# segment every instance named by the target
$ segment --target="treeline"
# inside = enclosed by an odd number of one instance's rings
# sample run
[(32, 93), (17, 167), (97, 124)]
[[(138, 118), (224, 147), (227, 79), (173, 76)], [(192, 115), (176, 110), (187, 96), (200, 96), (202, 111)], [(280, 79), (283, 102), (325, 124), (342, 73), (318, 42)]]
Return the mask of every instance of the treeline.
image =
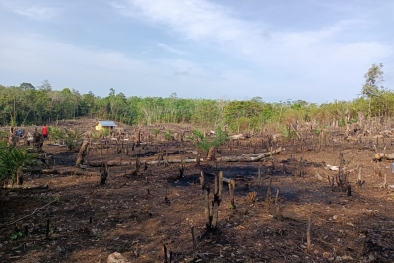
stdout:
[(40, 86), (35, 87), (29, 83), (23, 83), (18, 86), (0, 86), (0, 125), (5, 126), (39, 125), (46, 122), (87, 116), (92, 118), (113, 120), (130, 125), (147, 125), (163, 123), (183, 123), (192, 124), (196, 126), (213, 128), (219, 125), (226, 126), (232, 131), (258, 130), (267, 125), (281, 125), (298, 120), (299, 122), (315, 120), (319, 124), (328, 124), (336, 120), (343, 126), (347, 122), (356, 122), (360, 113), (366, 117), (375, 117), (379, 116), (390, 117), (394, 116), (394, 92), (377, 86), (383, 73), (380, 64), (371, 68), (365, 76), (366, 81), (361, 91), (362, 96), (350, 101), (335, 101), (331, 103), (317, 104), (299, 100), (274, 103), (265, 102), (259, 97), (244, 101), (215, 100), (207, 99), (186, 99), (178, 98), (175, 93), (166, 98), (156, 97), (147, 97), (143, 98), (134, 96), (127, 97), (122, 93), (116, 93), (114, 89), (110, 89), (108, 96), (102, 98), (95, 95), (91, 92), (81, 95), (77, 90), (66, 88), (60, 91), (52, 89), (51, 84), (46, 79)]

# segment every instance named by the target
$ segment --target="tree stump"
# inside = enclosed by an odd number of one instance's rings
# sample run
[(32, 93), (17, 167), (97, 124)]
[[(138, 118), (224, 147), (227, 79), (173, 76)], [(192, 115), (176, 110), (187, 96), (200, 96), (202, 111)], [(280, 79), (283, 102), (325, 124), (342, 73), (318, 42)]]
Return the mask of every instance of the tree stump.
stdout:
[(209, 149), (208, 155), (207, 157), (207, 161), (214, 161), (215, 159), (215, 153), (216, 147), (211, 146)]
[(103, 164), (101, 168), (100, 169), (100, 184), (103, 185), (106, 183), (106, 180), (108, 176), (109, 172), (109, 167), (108, 169), (107, 164)]
[(88, 141), (84, 141), (82, 145), (78, 154), (77, 161), (76, 160), (76, 164), (77, 168), (80, 164), (83, 164), (84, 160), (85, 155), (86, 156), (89, 143)]

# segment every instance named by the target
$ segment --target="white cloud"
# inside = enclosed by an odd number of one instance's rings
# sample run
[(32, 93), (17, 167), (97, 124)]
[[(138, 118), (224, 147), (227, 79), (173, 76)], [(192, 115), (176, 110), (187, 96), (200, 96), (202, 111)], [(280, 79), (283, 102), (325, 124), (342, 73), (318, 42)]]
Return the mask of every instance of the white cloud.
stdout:
[(21, 1), (10, 1), (2, 0), (4, 1), (0, 1), (0, 4), (7, 9), (19, 15), (27, 17), (31, 19), (43, 21), (47, 20), (51, 20), (51, 19), (59, 14), (61, 10), (59, 8), (43, 6), (38, 4), (35, 4), (30, 1), (29, 2)]
[(56, 16), (58, 12), (58, 9), (53, 8), (39, 7), (29, 7), (31, 8), (19, 9), (15, 9), (14, 11), (19, 14), (33, 19), (42, 20), (49, 20)]
[(179, 50), (168, 45), (162, 43), (158, 43), (157, 46), (171, 53), (173, 53), (179, 55), (185, 55), (185, 52)]
[[(393, 47), (374, 38), (373, 20), (363, 20), (358, 17), (346, 16), (349, 20), (337, 21), (326, 19), (325, 26), (313, 25), (313, 29), (307, 25), (295, 27), (277, 27), (274, 20), (243, 20), (236, 10), (205, 0), (115, 0), (104, 5), (120, 13), (122, 19), (132, 19), (128, 24), (116, 17), (110, 24), (125, 35), (111, 34), (112, 39), (122, 38), (122, 46), (114, 42), (105, 43), (107, 39), (102, 38), (82, 44), (65, 33), (62, 41), (50, 41), (51, 37), (43, 35), (29, 36), (20, 34), (10, 35), (3, 34), (4, 41), (0, 45), (1, 62), (0, 69), (0, 80), (9, 73), (23, 77), (31, 76), (49, 80), (55, 85), (57, 80), (60, 85), (74, 87), (82, 91), (100, 89), (106, 91), (111, 87), (128, 95), (151, 96), (167, 96), (172, 92), (177, 92), (179, 96), (216, 98), (225, 96), (232, 99), (260, 96), (267, 100), (305, 99), (314, 101), (331, 100), (337, 96), (348, 99), (353, 98), (360, 90), (364, 74), (371, 64), (381, 62), (385, 64), (385, 72), (390, 73), (394, 66), (387, 67), (385, 61), (392, 61)], [(22, 4), (24, 0), (6, 1), (0, 0), (1, 5), (22, 15), (36, 19), (50, 19), (62, 10), (51, 7), (39, 0)], [(91, 15), (106, 15), (107, 10), (99, 6)], [(84, 29), (86, 17), (75, 16), (79, 26)], [(104, 22), (101, 26), (104, 33), (111, 28)], [(364, 30), (371, 35), (367, 38), (359, 33)], [(137, 53), (147, 48), (157, 52)], [(105, 45), (112, 50), (103, 49), (99, 45)], [(164, 59), (170, 54), (174, 59)], [(70, 28), (71, 33), (80, 29)], [(44, 32), (37, 28), (37, 34)], [(151, 27), (148, 31), (143, 24)], [(158, 57), (152, 57), (162, 51)]]
[[(304, 60), (307, 64), (312, 61), (321, 62), (321, 57), (325, 58), (329, 64), (334, 63), (333, 56), (324, 56), (328, 54), (337, 54), (350, 45), (363, 46), (373, 46), (373, 50), (361, 54), (357, 51), (365, 52), (365, 48), (358, 48), (352, 52), (348, 53), (346, 57), (358, 60), (360, 55), (371, 60), (377, 59), (380, 55), (386, 56), (392, 53), (391, 47), (375, 42), (366, 42), (342, 43), (341, 35), (345, 34), (355, 26), (364, 22), (356, 20), (339, 21), (331, 26), (312, 31), (276, 31), (270, 32), (262, 22), (256, 24), (248, 23), (234, 17), (233, 12), (219, 5), (203, 0), (190, 0), (186, 1), (170, 0), (163, 1), (151, 0), (128, 0), (122, 4), (122, 10), (128, 10), (124, 15), (138, 15), (150, 23), (166, 27), (172, 31), (177, 32), (180, 37), (193, 40), (200, 43), (212, 43), (211, 47), (232, 55), (264, 64), (268, 63), (278, 65), (277, 61), (282, 61), (282, 57), (294, 59), (296, 56), (297, 66)], [(303, 58), (298, 60), (299, 55), (306, 55), (307, 59)], [(286, 63), (291, 63), (291, 59), (285, 59)]]

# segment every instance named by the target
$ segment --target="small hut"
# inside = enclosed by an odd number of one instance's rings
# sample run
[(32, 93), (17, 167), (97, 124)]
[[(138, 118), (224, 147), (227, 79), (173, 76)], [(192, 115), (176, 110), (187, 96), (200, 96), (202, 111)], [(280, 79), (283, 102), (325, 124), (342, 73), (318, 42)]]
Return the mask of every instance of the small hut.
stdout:
[(109, 129), (111, 131), (117, 126), (114, 121), (110, 121), (106, 120), (107, 121), (98, 121), (96, 125), (96, 130), (99, 131), (103, 130), (104, 129)]

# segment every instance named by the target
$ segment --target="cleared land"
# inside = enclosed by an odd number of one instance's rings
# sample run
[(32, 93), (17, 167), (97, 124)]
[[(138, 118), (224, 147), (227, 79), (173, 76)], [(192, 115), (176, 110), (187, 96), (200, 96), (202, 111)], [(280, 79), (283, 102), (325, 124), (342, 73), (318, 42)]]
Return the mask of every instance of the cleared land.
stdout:
[[(195, 262), (394, 262), (394, 175), (391, 171), (392, 160), (373, 161), (377, 152), (394, 153), (393, 125), (387, 123), (372, 125), (369, 134), (352, 131), (347, 138), (343, 128), (326, 129), (324, 137), (307, 129), (297, 131), (291, 139), (279, 138), (274, 140), (270, 133), (256, 134), (247, 139), (230, 141), (219, 147), (216, 157), (266, 152), (281, 147), (282, 151), (278, 154), (266, 157), (256, 162), (228, 162), (202, 161), (199, 167), (195, 162), (185, 162), (181, 176), (181, 163), (165, 163), (166, 158), (182, 160), (196, 158), (196, 148), (188, 138), (191, 127), (182, 126), (122, 127), (128, 140), (109, 140), (105, 142), (92, 140), (85, 158), (86, 163), (112, 162), (105, 185), (100, 185), (100, 167), (89, 166), (84, 169), (74, 166), (79, 153), (46, 141), (42, 149), (51, 155), (48, 168), (25, 175), (25, 186), (48, 185), (48, 189), (20, 190), (2, 190), (0, 209), (0, 262), (106, 262), (109, 253), (119, 252), (132, 262), (164, 262), (163, 244), (171, 253), (173, 262), (190, 262), (193, 258), (193, 243), (190, 226), (194, 226), (197, 257)], [(204, 211), (204, 191), (200, 183), (201, 170), (210, 175), (222, 170), (225, 178), (235, 180), (235, 208), (231, 204), (228, 186), (224, 184), (218, 215), (218, 225), (215, 231), (207, 232)], [(85, 130), (93, 129), (93, 120), (76, 120), (58, 124), (68, 129)], [(340, 171), (329, 170), (327, 165), (340, 166), (342, 153), (344, 165), (342, 177), (337, 177)], [(205, 175), (205, 184), (214, 189), (214, 176)], [(144, 166), (144, 162), (160, 160), (163, 155), (163, 163)], [(169, 129), (175, 140), (166, 141), (164, 135)], [(141, 146), (132, 145), (137, 139), (139, 129), (141, 133)], [(310, 217), (310, 247), (307, 241), (307, 228)], [(136, 172), (137, 157), (142, 165)], [(160, 129), (156, 139), (152, 129)], [(213, 199), (213, 189), (208, 198)], [(125, 165), (114, 165), (122, 161)], [(179, 134), (184, 134), (181, 142)], [(259, 167), (261, 175), (258, 181)]]

